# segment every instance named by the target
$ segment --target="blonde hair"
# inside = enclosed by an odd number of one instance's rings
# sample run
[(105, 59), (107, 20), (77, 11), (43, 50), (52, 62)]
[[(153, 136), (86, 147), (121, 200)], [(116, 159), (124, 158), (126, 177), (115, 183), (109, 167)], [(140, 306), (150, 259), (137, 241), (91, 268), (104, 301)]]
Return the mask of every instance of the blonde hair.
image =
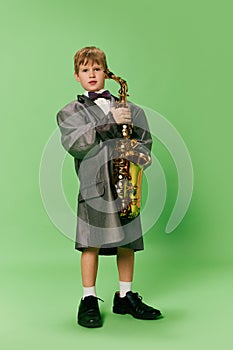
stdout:
[(106, 56), (104, 52), (98, 48), (94, 46), (88, 46), (90, 47), (85, 47), (76, 52), (74, 56), (74, 69), (76, 74), (78, 75), (80, 65), (86, 65), (90, 60), (92, 64), (96, 63), (103, 66), (104, 71), (107, 71), (107, 65)]

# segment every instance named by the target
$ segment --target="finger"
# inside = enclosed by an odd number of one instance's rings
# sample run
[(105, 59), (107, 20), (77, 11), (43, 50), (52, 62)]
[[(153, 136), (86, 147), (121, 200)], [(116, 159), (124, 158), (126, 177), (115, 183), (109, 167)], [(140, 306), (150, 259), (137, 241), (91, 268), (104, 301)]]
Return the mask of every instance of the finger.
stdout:
[(126, 108), (123, 108), (122, 111), (123, 114), (131, 114), (131, 113), (130, 109)]
[(122, 123), (128, 124), (131, 123), (131, 119), (125, 118), (122, 120)]
[(131, 121), (131, 117), (129, 116), (124, 116), (123, 119), (129, 121)]
[(122, 108), (122, 112), (126, 113), (130, 113), (131, 112), (129, 108)]
[(127, 108), (118, 108), (120, 109), (116, 109), (119, 114), (125, 114), (123, 115), (127, 114), (131, 114), (131, 111)]

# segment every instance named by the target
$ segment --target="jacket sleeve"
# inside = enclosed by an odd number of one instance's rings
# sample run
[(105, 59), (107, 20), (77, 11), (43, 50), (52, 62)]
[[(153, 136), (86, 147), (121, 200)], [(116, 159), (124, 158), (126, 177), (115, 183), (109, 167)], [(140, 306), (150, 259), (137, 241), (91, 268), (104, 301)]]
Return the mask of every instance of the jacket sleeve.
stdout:
[(111, 139), (117, 138), (121, 138), (122, 136), (119, 126), (115, 121), (113, 117), (111, 112), (109, 112), (108, 115), (107, 115), (98, 122), (96, 126), (96, 130), (101, 140), (105, 141)]
[(148, 161), (144, 166), (142, 165), (144, 169), (148, 167), (151, 163), (151, 159), (152, 137), (149, 128), (149, 127), (145, 113), (142, 109), (138, 107), (136, 110), (135, 115), (133, 115), (133, 133), (131, 137), (131, 138), (136, 140), (137, 142), (136, 146), (134, 148), (136, 152), (144, 154)]
[[(143, 151), (146, 153), (151, 150), (152, 144), (152, 140), (147, 119), (143, 110), (137, 106), (135, 104), (132, 108), (133, 128), (133, 133), (130, 139), (134, 139), (138, 141), (138, 146), (145, 150)], [(109, 139), (118, 138), (122, 138), (122, 125), (118, 125), (115, 121), (110, 111), (109, 114), (99, 121), (99, 122), (96, 126), (96, 130), (100, 138), (104, 141)]]
[(86, 156), (90, 157), (94, 155), (98, 152), (99, 138), (97, 137), (94, 123), (89, 120), (88, 122), (85, 114), (81, 111), (71, 113), (67, 111), (61, 110), (57, 115), (57, 122), (61, 132), (61, 141), (64, 148), (74, 157), (78, 159), (82, 159)]

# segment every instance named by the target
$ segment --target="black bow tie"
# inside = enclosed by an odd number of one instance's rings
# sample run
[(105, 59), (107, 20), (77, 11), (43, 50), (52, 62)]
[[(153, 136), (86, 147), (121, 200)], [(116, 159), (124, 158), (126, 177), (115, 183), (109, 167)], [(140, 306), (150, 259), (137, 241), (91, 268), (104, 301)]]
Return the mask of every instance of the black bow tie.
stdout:
[(88, 95), (90, 99), (94, 101), (95, 100), (99, 98), (111, 99), (111, 93), (107, 90), (106, 90), (101, 93), (92, 92), (88, 92)]

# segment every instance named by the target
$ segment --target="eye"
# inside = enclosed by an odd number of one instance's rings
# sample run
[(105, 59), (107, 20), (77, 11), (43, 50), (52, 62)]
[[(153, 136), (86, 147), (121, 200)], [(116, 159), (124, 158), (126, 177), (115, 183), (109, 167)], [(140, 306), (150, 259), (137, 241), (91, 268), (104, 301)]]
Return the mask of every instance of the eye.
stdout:
[(96, 66), (95, 71), (100, 71), (100, 69), (101, 68), (97, 67)]
[(82, 72), (87, 72), (89, 70), (85, 69), (82, 69)]

